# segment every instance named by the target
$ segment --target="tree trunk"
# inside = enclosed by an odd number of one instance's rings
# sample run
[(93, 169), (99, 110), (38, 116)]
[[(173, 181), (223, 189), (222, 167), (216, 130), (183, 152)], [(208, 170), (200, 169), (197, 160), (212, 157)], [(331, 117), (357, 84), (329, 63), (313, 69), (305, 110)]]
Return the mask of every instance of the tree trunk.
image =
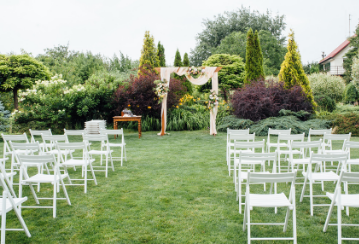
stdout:
[(18, 89), (16, 88), (13, 89), (14, 103), (14, 107), (17, 111), (18, 109), (18, 94), (17, 96)]

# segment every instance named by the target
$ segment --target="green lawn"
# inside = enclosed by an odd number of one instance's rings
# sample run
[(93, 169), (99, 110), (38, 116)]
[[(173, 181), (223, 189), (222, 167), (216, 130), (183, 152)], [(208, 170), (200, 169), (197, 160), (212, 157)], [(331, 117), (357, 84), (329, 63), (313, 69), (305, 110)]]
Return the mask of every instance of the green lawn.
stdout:
[[(221, 133), (215, 137), (209, 135), (209, 131), (173, 132), (168, 136), (160, 137), (154, 132), (145, 132), (140, 140), (138, 134), (128, 130), (125, 136), (128, 160), (122, 168), (117, 161), (115, 165), (115, 172), (110, 171), (108, 179), (104, 177), (104, 172), (97, 172), (98, 186), (90, 181), (87, 194), (83, 194), (83, 186), (67, 186), (72, 206), (67, 205), (65, 201), (58, 201), (57, 219), (52, 219), (52, 209), (23, 209), (22, 214), (32, 236), (28, 239), (24, 232), (6, 232), (6, 243), (247, 243), (246, 232), (242, 231), (243, 215), (238, 214), (238, 205), (235, 199), (233, 179), (229, 177), (225, 158), (226, 146), (226, 134)], [(298, 202), (302, 185), (296, 185), (298, 243), (336, 243), (337, 237), (336, 227), (329, 227), (327, 233), (322, 232), (327, 212), (327, 207), (316, 207), (312, 218), (309, 213), (309, 199), (305, 198), (303, 203)], [(273, 209), (255, 209), (252, 213), (253, 220), (268, 221), (274, 220), (284, 221), (285, 209), (280, 209), (276, 216)], [(291, 236), (291, 227), (284, 234), (281, 227), (255, 226), (251, 228), (254, 236)], [(20, 227), (15, 216), (11, 211), (7, 218), (8, 227)], [(358, 211), (352, 207), (350, 219), (344, 216), (343, 221), (355, 222)], [(347, 236), (359, 235), (356, 229), (346, 227), (342, 233)], [(52, 195), (51, 186), (42, 185), (42, 192)], [(33, 205), (34, 201), (27, 186), (24, 193), (29, 197), (28, 203)], [(326, 182), (326, 190), (333, 191), (335, 184)], [(279, 191), (287, 191), (290, 185), (280, 184)], [(80, 170), (70, 170), (70, 176), (78, 174)], [(263, 186), (253, 187), (258, 193), (263, 190)], [(316, 192), (322, 194), (319, 185), (315, 185)], [(352, 152), (352, 156), (359, 157), (359, 152)], [(359, 190), (359, 187), (352, 186), (353, 191)], [(336, 220), (334, 211), (332, 221)], [(4, 143), (0, 143), (1, 151)], [(323, 198), (322, 202), (330, 202)], [(259, 136), (257, 140), (264, 139)]]

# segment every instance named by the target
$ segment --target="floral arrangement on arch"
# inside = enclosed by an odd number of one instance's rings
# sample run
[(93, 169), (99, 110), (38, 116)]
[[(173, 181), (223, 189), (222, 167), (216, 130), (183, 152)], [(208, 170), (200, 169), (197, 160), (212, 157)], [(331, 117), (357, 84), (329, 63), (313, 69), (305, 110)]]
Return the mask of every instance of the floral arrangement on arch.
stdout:
[(216, 106), (220, 103), (219, 102), (220, 99), (214, 90), (211, 90), (209, 95), (208, 104), (208, 108), (211, 110)]
[(169, 92), (169, 88), (168, 83), (166, 80), (160, 81), (162, 80), (155, 80), (154, 83), (156, 84), (156, 88), (153, 89), (158, 97), (158, 103), (160, 104), (162, 101), (165, 95)]
[(197, 67), (191, 66), (193, 67), (188, 68), (187, 72), (187, 76), (202, 76), (204, 73), (204, 69), (200, 68), (201, 67)]

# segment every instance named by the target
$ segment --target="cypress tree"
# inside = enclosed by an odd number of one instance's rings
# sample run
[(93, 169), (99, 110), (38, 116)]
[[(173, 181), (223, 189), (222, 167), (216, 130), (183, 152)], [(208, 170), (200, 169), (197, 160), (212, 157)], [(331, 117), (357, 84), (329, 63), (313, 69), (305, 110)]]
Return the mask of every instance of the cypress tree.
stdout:
[(158, 52), (158, 56), (160, 64), (160, 67), (166, 67), (165, 54), (165, 50), (163, 46), (160, 42), (159, 40), (157, 48)]
[(154, 67), (160, 67), (160, 60), (159, 60), (156, 47), (154, 43), (154, 39), (152, 35), (151, 37), (149, 31), (146, 31), (145, 34), (143, 47), (141, 51), (140, 64), (139, 63), (140, 68), (141, 66), (146, 64), (153, 68)]
[(178, 49), (177, 49), (174, 62), (174, 67), (182, 67), (182, 62), (180, 53)]
[(292, 88), (293, 86), (297, 85), (301, 86), (303, 90), (312, 104), (314, 109), (316, 106), (310, 85), (308, 77), (306, 75), (302, 66), (300, 53), (299, 53), (297, 44), (294, 39), (294, 33), (291, 29), (288, 40), (287, 51), (284, 61), (281, 65), (281, 69), (279, 75), (279, 81), (284, 81), (284, 87), (288, 89)]
[(187, 52), (186, 54), (185, 52), (183, 59), (183, 66), (185, 67), (189, 67), (190, 66), (190, 62), (188, 56)]
[(246, 53), (245, 74), (244, 84), (249, 84), (251, 81), (256, 80), (263, 79), (264, 77), (263, 66), (263, 57), (260, 45), (257, 30), (254, 35), (252, 30), (251, 27), (247, 33)]

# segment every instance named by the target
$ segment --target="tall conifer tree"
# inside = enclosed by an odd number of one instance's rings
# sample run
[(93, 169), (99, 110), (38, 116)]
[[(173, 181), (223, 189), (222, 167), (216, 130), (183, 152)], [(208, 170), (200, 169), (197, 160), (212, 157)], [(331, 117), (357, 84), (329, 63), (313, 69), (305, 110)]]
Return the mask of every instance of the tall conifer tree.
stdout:
[(183, 66), (185, 67), (189, 67), (190, 66), (190, 62), (188, 56), (187, 52), (186, 54), (185, 52), (183, 59)]
[(285, 56), (285, 60), (283, 61), (279, 75), (279, 81), (284, 81), (284, 87), (288, 89), (292, 88), (293, 86), (297, 85), (301, 86), (303, 90), (307, 96), (309, 100), (313, 105), (313, 108), (315, 108), (316, 104), (314, 100), (308, 77), (306, 75), (302, 66), (301, 57), (299, 52), (298, 47), (294, 39), (294, 33), (291, 29), (288, 40), (287, 50), (288, 50)]
[(246, 57), (245, 70), (246, 73), (244, 81), (245, 84), (249, 84), (252, 80), (253, 81), (265, 78), (264, 77), (263, 66), (263, 57), (260, 45), (257, 30), (254, 35), (251, 27), (247, 33), (246, 53)]
[(153, 36), (150, 36), (150, 35), (149, 31), (146, 31), (145, 34), (143, 47), (141, 51), (140, 64), (139, 63), (140, 68), (141, 66), (146, 64), (153, 68), (154, 67), (160, 67), (160, 61), (158, 57), (157, 50), (156, 46), (155, 45)]
[(177, 49), (174, 62), (174, 67), (182, 67), (182, 62), (180, 53), (178, 49)]
[(160, 42), (159, 40), (157, 48), (158, 52), (158, 56), (160, 64), (160, 67), (166, 67), (165, 55), (165, 51), (164, 47)]

